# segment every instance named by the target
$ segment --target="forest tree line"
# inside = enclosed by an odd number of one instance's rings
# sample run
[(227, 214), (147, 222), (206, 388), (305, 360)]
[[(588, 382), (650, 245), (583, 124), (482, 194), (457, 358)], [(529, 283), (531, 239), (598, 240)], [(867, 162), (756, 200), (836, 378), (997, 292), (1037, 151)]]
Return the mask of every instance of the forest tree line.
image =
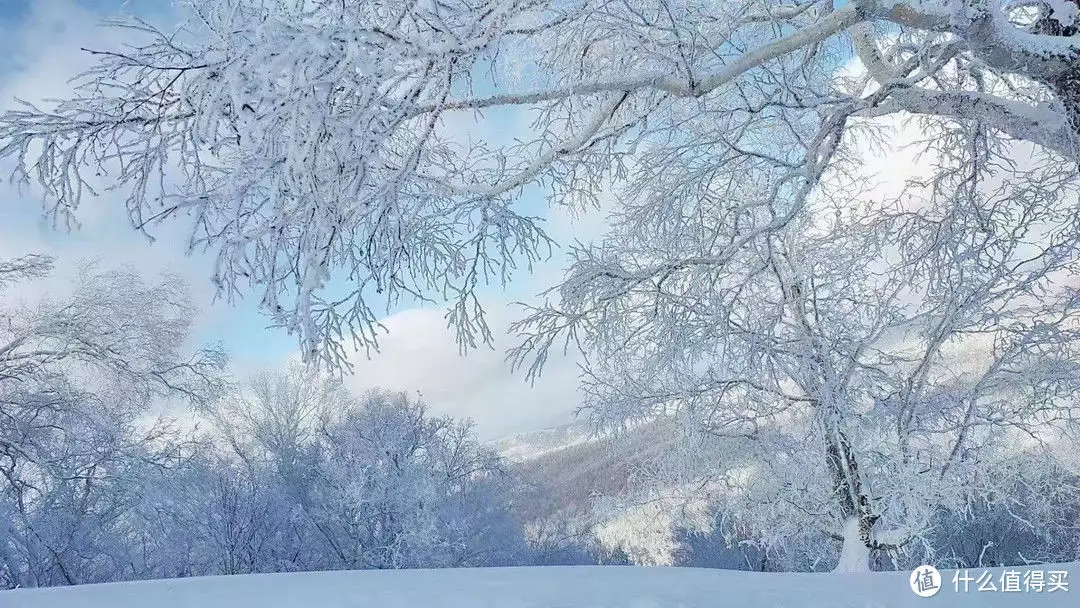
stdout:
[[(188, 348), (195, 308), (181, 279), (167, 275), (150, 281), (132, 270), (83, 266), (68, 290), (28, 300), (13, 294), (52, 271), (51, 257), (26, 256), (0, 263), (0, 283), (5, 287), (0, 322), (0, 586), (13, 588), (206, 575), (346, 569), (582, 564), (650, 563), (644, 543), (606, 544), (598, 539), (600, 493), (628, 497), (671, 483), (642, 475), (658, 459), (674, 436), (646, 428), (616, 439), (589, 442), (525, 463), (511, 463), (477, 440), (470, 422), (432, 415), (421, 398), (386, 391), (350, 392), (339, 381), (298, 364), (263, 372), (240, 384), (228, 376), (227, 355), (218, 348)], [(1080, 522), (1075, 475), (1039, 462), (1017, 463), (1047, 482), (1044, 488), (1018, 487), (1000, 502), (974, 496), (959, 510), (939, 509), (926, 544), (879, 558), (878, 568), (890, 568), (933, 555), (938, 562), (965, 566), (1077, 559), (1074, 530)], [(670, 532), (678, 548), (670, 564), (759, 570), (826, 569), (835, 558), (837, 543), (820, 533), (778, 549), (751, 526), (751, 513), (717, 501), (705, 526), (672, 519)]]

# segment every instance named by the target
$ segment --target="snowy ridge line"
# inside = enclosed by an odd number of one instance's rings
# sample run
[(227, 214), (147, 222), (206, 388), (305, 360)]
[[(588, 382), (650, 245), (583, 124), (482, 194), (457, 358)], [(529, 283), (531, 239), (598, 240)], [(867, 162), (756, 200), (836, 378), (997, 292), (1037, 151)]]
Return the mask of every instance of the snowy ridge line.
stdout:
[(549, 453), (597, 440), (603, 436), (590, 433), (583, 425), (571, 423), (563, 425), (515, 434), (491, 441), (488, 445), (502, 456), (511, 460), (522, 462), (536, 459)]

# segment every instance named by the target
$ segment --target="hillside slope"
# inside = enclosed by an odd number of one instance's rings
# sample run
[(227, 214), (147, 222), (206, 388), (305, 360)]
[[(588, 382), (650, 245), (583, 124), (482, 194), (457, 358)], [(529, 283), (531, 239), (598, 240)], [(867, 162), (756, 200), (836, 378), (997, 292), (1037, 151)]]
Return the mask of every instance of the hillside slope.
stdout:
[(575, 421), (570, 423), (554, 427), (545, 428), (511, 435), (489, 442), (489, 446), (508, 459), (517, 462), (525, 461), (537, 458), (554, 451), (558, 451), (577, 444), (592, 441), (594, 438), (586, 422)]
[[(0, 592), (0, 606), (7, 608), (509, 608), (795, 608), (895, 608), (941, 606), (956, 608), (1075, 608), (1077, 591), (1048, 593), (954, 592), (951, 572), (943, 572), (943, 589), (932, 598), (920, 598), (909, 589), (907, 572), (854, 575), (822, 574), (777, 574), (679, 568), (591, 567), (326, 572), (181, 579)], [(1080, 573), (1080, 563), (1066, 566), (1072, 573)]]

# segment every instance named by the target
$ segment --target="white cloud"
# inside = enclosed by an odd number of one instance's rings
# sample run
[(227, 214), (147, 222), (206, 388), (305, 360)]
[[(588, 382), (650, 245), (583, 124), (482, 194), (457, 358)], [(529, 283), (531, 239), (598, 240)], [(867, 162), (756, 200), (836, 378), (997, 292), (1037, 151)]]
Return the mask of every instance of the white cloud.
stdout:
[(509, 308), (493, 309), (490, 321), (496, 334), (496, 342), (492, 349), (484, 347), (461, 356), (440, 309), (413, 309), (393, 315), (383, 321), (390, 333), (381, 341), (381, 350), (368, 359), (359, 356), (355, 362), (355, 375), (345, 380), (349, 386), (359, 390), (375, 387), (421, 393), (434, 413), (474, 419), (481, 437), (488, 439), (566, 422), (578, 404), (578, 386), (576, 360), (572, 357), (552, 356), (541, 377), (532, 387), (526, 382), (522, 373), (512, 373), (504, 357), (505, 349), (514, 343), (504, 332), (511, 318)]
[[(512, 372), (504, 357), (507, 349), (518, 344), (506, 330), (522, 311), (505, 300), (516, 298), (535, 303), (538, 294), (560, 283), (567, 262), (566, 247), (576, 240), (587, 242), (601, 236), (606, 229), (608, 215), (614, 206), (614, 198), (604, 192), (597, 208), (573, 209), (557, 205), (548, 207), (545, 229), (558, 245), (549, 259), (535, 265), (531, 274), (521, 270), (510, 287), (512, 296), (496, 291), (485, 300), (489, 323), (496, 338), (493, 348), (482, 347), (463, 356), (459, 353), (452, 330), (447, 328), (443, 310), (434, 308), (412, 309), (392, 315), (382, 321), (389, 334), (380, 339), (381, 349), (368, 360), (361, 355), (354, 360), (355, 374), (346, 382), (355, 389), (378, 387), (421, 393), (436, 413), (474, 419), (481, 437), (490, 439), (565, 423), (572, 419), (573, 413), (580, 403), (577, 353), (552, 352), (540, 378), (532, 385), (526, 382), (523, 372)], [(515, 134), (527, 132), (527, 122), (519, 115)], [(484, 137), (487, 131), (471, 132), (474, 140)]]

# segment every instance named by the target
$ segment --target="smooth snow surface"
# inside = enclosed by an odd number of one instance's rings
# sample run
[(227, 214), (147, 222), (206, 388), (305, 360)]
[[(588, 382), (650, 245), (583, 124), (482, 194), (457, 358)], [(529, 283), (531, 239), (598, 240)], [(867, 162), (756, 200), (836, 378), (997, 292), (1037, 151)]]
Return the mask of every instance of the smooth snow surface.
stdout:
[[(954, 592), (952, 585), (953, 571), (942, 571), (943, 590), (931, 598), (920, 598), (910, 590), (907, 572), (852, 574), (778, 574), (683, 568), (601, 567), (520, 568), (368, 571), (280, 574), (197, 578), (0, 592), (0, 608), (603, 608), (875, 608), (945, 606), (952, 608), (1074, 608), (1080, 604), (1080, 589), (1051, 593)], [(1068, 570), (1070, 583), (1080, 576), (1080, 562), (1063, 566), (1040, 566), (1034, 568)], [(996, 578), (1002, 569), (991, 569)]]

